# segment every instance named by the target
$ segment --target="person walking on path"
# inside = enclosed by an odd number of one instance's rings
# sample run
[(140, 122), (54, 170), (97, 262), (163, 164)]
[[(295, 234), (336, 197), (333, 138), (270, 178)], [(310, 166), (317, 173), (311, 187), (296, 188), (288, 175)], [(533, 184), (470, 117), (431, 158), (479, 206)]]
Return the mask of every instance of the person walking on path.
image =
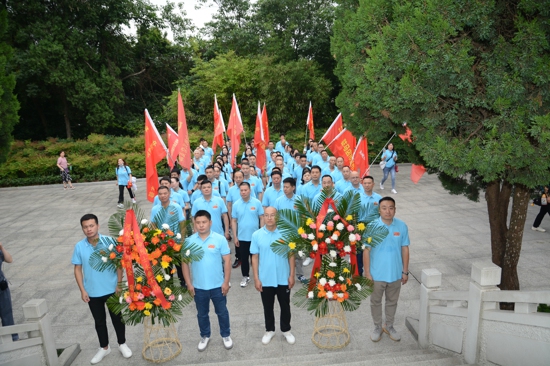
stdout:
[(72, 179), (69, 172), (69, 168), (70, 164), (69, 165), (65, 156), (65, 152), (61, 151), (59, 157), (57, 161), (57, 165), (60, 170), (60, 174), (63, 182), (64, 190), (67, 190), (67, 185), (70, 189), (74, 189), (74, 186), (72, 184)]
[(398, 193), (395, 189), (395, 167), (397, 159), (398, 159), (397, 154), (394, 150), (394, 146), (393, 143), (389, 143), (388, 148), (382, 155), (381, 160), (385, 162), (385, 166), (383, 170), (383, 178), (380, 184), (380, 189), (383, 190), (384, 188), (384, 184), (388, 177), (388, 174), (391, 174), (392, 188), (391, 192), (394, 194)]
[[(0, 242), (0, 318), (3, 326), (9, 326), (14, 325), (13, 312), (12, 310), (11, 295), (8, 282), (2, 270), (2, 262), (11, 263), (14, 261), (11, 255)], [(12, 334), (12, 340), (15, 341), (19, 340), (18, 334)]]
[[(373, 282), (373, 291), (370, 297), (371, 312), (375, 328), (371, 334), (371, 341), (378, 342), (381, 338), (383, 332), (387, 333), (392, 340), (399, 341), (401, 337), (394, 327), (394, 319), (401, 287), (408, 282), (409, 270), (409, 238), (407, 225), (402, 221), (394, 217), (396, 211), (395, 200), (390, 197), (383, 197), (379, 202), (380, 217), (374, 222), (378, 225), (388, 228), (389, 233), (381, 243), (373, 248), (367, 245), (363, 251), (364, 271), (366, 277)], [(385, 309), (386, 325), (382, 327), (383, 320), (382, 313), (382, 298), (385, 294)]]
[(532, 230), (541, 232), (545, 232), (546, 230), (540, 227), (540, 225), (546, 213), (550, 215), (550, 204), (549, 199), (550, 201), (549, 192), (549, 187), (547, 184), (544, 188), (544, 192), (541, 196), (540, 201), (540, 210), (533, 224), (532, 229)]
[(119, 158), (116, 170), (117, 183), (119, 190), (119, 195), (117, 207), (122, 208), (125, 206), (123, 205), (124, 199), (124, 187), (128, 190), (132, 203), (136, 203), (135, 197), (131, 188), (132, 176), (130, 167), (127, 164), (123, 158)]
[[(93, 252), (102, 248), (109, 250), (100, 239), (98, 217), (92, 214), (86, 214), (80, 219), (81, 227), (86, 237), (75, 245), (71, 261), (74, 266), (74, 273), (76, 281), (81, 293), (82, 300), (87, 303), (94, 319), (96, 332), (99, 340), (100, 348), (92, 359), (90, 364), (97, 364), (111, 352), (106, 321), (105, 307), (107, 299), (116, 292), (120, 292), (118, 285), (122, 280), (122, 269), (97, 271), (90, 264), (90, 258)], [(125, 325), (122, 320), (121, 314), (115, 314), (109, 309), (110, 317), (117, 336), (120, 351), (125, 359), (132, 356), (132, 352), (126, 344), (125, 333)]]
[(265, 226), (254, 232), (251, 239), (251, 248), (254, 283), (256, 290), (260, 292), (264, 311), (264, 316), (266, 332), (262, 339), (263, 345), (268, 344), (275, 334), (275, 327), (274, 304), (276, 295), (281, 310), (280, 317), (280, 329), (289, 344), (295, 344), (295, 338), (290, 331), (291, 329), (290, 322), (291, 318), (290, 303), (290, 291), (295, 284), (294, 275), (294, 256), (282, 256), (274, 253), (271, 248), (271, 243), (283, 237), (277, 228), (277, 210), (273, 207), (267, 207), (264, 214), (265, 222)]

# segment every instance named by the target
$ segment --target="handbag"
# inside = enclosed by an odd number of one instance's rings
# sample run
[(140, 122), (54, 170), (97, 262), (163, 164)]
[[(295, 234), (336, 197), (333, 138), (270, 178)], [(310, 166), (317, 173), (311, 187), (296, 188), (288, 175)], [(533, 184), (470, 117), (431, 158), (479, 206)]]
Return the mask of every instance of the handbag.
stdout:
[(383, 169), (384, 169), (386, 165), (386, 161), (381, 161), (379, 164), (380, 168)]
[(395, 172), (399, 172), (399, 170), (397, 164), (395, 164)]

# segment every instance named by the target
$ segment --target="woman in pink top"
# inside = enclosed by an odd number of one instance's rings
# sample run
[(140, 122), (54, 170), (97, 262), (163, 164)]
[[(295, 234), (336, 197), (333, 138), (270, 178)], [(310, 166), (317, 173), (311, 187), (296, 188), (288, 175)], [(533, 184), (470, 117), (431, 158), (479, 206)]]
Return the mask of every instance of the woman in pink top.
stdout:
[(61, 151), (59, 157), (57, 161), (57, 165), (60, 169), (60, 173), (64, 187), (64, 190), (67, 190), (67, 185), (71, 188), (69, 189), (74, 189), (74, 187), (71, 183), (72, 179), (69, 173), (69, 165), (67, 162), (64, 151)]

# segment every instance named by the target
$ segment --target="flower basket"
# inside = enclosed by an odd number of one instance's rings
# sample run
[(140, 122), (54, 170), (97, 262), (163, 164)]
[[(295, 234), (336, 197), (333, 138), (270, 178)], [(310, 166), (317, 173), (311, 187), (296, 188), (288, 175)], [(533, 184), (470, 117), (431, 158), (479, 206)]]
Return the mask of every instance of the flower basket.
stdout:
[(312, 342), (319, 348), (332, 350), (344, 348), (348, 345), (351, 339), (345, 313), (340, 302), (334, 300), (330, 300), (328, 306), (328, 312), (321, 316), (316, 316), (312, 338)]
[(181, 353), (182, 347), (177, 335), (177, 331), (174, 324), (166, 326), (158, 323), (153, 325), (151, 318), (146, 318), (144, 322), (144, 342), (142, 350), (142, 355), (144, 359), (155, 363), (162, 363), (171, 360)]

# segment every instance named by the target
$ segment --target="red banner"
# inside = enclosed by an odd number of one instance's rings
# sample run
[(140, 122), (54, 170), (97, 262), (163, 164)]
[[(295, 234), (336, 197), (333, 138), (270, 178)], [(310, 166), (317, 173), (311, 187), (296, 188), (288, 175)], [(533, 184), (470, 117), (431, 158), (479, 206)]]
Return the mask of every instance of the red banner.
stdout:
[(174, 131), (170, 125), (166, 124), (167, 137), (168, 143), (168, 152), (167, 158), (170, 169), (173, 169), (179, 152), (179, 145), (178, 134)]
[(262, 123), (263, 131), (265, 139), (263, 140), (266, 142), (266, 146), (270, 139), (269, 129), (268, 122), (268, 117), (266, 107), (264, 102), (264, 104), (262, 112)]
[(324, 141), (326, 145), (327, 144), (330, 144), (338, 134), (342, 132), (343, 128), (343, 122), (341, 114), (341, 112), (336, 118), (320, 141)]
[(308, 115), (306, 123), (306, 125), (308, 129), (310, 134), (309, 139), (310, 137), (313, 141), (314, 139), (314, 131), (313, 114), (311, 100), (310, 103), (308, 111)]
[(189, 170), (191, 166), (191, 151), (189, 141), (185, 112), (181, 95), (180, 91), (178, 89), (178, 98), (177, 102), (178, 106), (178, 131), (179, 149), (178, 160), (181, 166)]
[(231, 112), (227, 131), (229, 138), (231, 141), (231, 153), (230, 164), (235, 167), (236, 163), (236, 157), (239, 151), (241, 139), (240, 138), (241, 133), (243, 133), (243, 128), (242, 121), (240, 113), (235, 96), (233, 95)]
[(222, 115), (220, 110), (218, 106), (217, 98), (215, 94), (214, 107), (213, 115), (214, 121), (214, 136), (212, 144), (212, 149), (215, 155), (217, 145), (221, 148), (224, 144), (224, 137), (223, 135), (225, 131), (225, 127)]
[(353, 154), (352, 161), (354, 164), (354, 168), (358, 170), (361, 178), (369, 174), (368, 148), (367, 141), (365, 137), (361, 136), (358, 142), (355, 150)]
[(418, 165), (412, 164), (411, 171), (410, 179), (414, 182), (413, 183), (417, 184), (423, 175), (426, 171), (426, 168), (422, 165)]
[(156, 165), (158, 163), (166, 156), (166, 147), (151, 118), (147, 110), (145, 110), (145, 152), (146, 174), (147, 199), (151, 202), (153, 202), (157, 192), (159, 184), (158, 179), (158, 175)]
[(355, 169), (355, 163), (353, 160), (353, 154), (355, 150), (356, 146), (356, 139), (350, 131), (344, 128), (327, 146), (336, 157), (342, 157), (344, 160), (344, 165), (349, 165), (351, 170), (354, 171)]
[(254, 145), (256, 148), (256, 166), (260, 168), (263, 173), (266, 167), (266, 161), (267, 163), (265, 148), (266, 150), (267, 142), (265, 138), (265, 133), (263, 123), (262, 113), (260, 110), (260, 104), (258, 101), (258, 108), (256, 121), (256, 125), (254, 139)]

